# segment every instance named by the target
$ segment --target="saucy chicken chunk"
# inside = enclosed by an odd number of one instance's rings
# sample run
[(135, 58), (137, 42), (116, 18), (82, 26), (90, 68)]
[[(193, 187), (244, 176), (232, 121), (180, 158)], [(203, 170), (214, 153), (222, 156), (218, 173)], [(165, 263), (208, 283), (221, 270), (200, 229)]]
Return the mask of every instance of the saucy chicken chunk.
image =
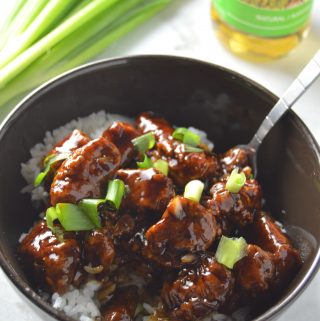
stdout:
[(180, 271), (176, 279), (172, 281), (168, 281), (164, 283), (161, 293), (161, 297), (166, 309), (171, 317), (176, 320), (186, 320), (191, 321), (204, 316), (213, 311), (217, 311), (230, 299), (233, 292), (234, 284), (234, 279), (231, 272), (212, 257), (206, 257), (201, 260), (197, 266), (190, 268), (185, 268)]
[(144, 133), (152, 132), (158, 139), (162, 136), (171, 136), (174, 130), (172, 126), (163, 118), (153, 113), (149, 112), (142, 112), (138, 117), (136, 121), (138, 126), (142, 131)]
[(208, 210), (198, 203), (183, 197), (177, 195), (169, 204), (160, 221), (147, 230), (146, 237), (148, 244), (148, 256), (161, 264), (168, 267), (177, 267), (181, 266), (185, 263), (190, 263), (187, 258), (193, 258), (189, 254), (201, 251), (208, 249), (215, 239), (216, 233), (216, 223), (213, 214)]
[(249, 162), (248, 151), (242, 148), (238, 147), (235, 147), (230, 149), (225, 153), (220, 156), (220, 159), (221, 165), (225, 173), (231, 173), (233, 169), (237, 167), (242, 169), (249, 165), (250, 165)]
[(93, 267), (97, 267), (101, 266), (104, 272), (108, 271), (113, 261), (115, 254), (114, 244), (110, 234), (109, 230), (105, 228), (106, 229), (98, 229), (91, 232), (90, 233), (85, 241), (85, 255), (89, 265)]
[(30, 273), (36, 275), (36, 279), (41, 281), (46, 288), (53, 292), (64, 293), (72, 283), (76, 273), (80, 260), (80, 248), (78, 243), (75, 238), (65, 236), (62, 241), (48, 228), (46, 222), (42, 220), (38, 222), (23, 240), (21, 241), (20, 252)]
[(68, 135), (63, 139), (56, 144), (53, 148), (47, 155), (65, 153), (70, 153), (78, 148), (79, 148), (87, 144), (91, 139), (90, 137), (83, 132), (77, 129), (75, 129)]
[[(90, 137), (81, 131), (77, 129), (75, 129), (68, 135), (63, 139), (56, 144), (49, 152), (43, 160), (42, 165), (45, 166), (46, 161), (44, 160), (47, 160), (56, 155), (61, 154), (70, 154), (77, 149), (87, 144), (91, 139)], [(50, 166), (51, 168), (51, 172), (53, 169), (54, 173), (61, 165), (64, 161), (64, 159), (62, 159), (52, 163)], [(50, 175), (50, 179), (46, 179), (48, 183), (52, 181), (52, 175)]]
[(133, 321), (136, 309), (138, 302), (138, 288), (134, 286), (123, 287), (118, 289), (111, 300), (111, 302), (103, 309), (102, 314), (102, 321)]
[(256, 213), (254, 221), (252, 225), (248, 226), (249, 232), (246, 239), (258, 245), (249, 245), (247, 255), (237, 263), (235, 270), (237, 283), (250, 297), (257, 297), (271, 289), (272, 290), (276, 289), (284, 283), (291, 279), (301, 265), (301, 260), (297, 251), (292, 247), (291, 243), (285, 234), (280, 229), (267, 213), (261, 211)]
[(173, 184), (171, 179), (156, 170), (151, 168), (152, 169), (139, 170), (141, 169), (133, 170), (126, 170), (122, 169), (117, 171), (117, 177), (124, 181), (124, 182), (128, 187), (128, 191), (123, 202), (124, 206), (129, 209), (138, 213), (151, 211), (152, 212), (163, 212), (170, 200), (175, 195)]
[(249, 244), (247, 250), (247, 255), (236, 263), (235, 269), (236, 283), (245, 294), (251, 297), (256, 297), (267, 292), (270, 288), (270, 286), (274, 279), (275, 275), (275, 265), (273, 261), (272, 254), (268, 252), (264, 251), (258, 246)]
[(186, 145), (177, 141), (171, 136), (174, 130), (172, 126), (170, 126), (168, 122), (162, 118), (150, 113), (143, 113), (137, 120), (138, 125), (144, 133), (149, 132), (153, 132), (156, 137), (156, 152), (152, 153), (155, 158), (159, 159), (163, 158), (168, 160), (169, 166), (169, 174), (178, 186), (182, 187), (191, 180), (196, 179), (204, 179), (215, 176), (220, 175), (220, 165), (217, 157), (213, 154), (205, 151), (199, 152), (193, 152), (187, 151)]
[(255, 212), (261, 208), (262, 195), (261, 188), (257, 181), (252, 179), (247, 179), (244, 185), (238, 193), (231, 193), (226, 187), (226, 182), (224, 181), (214, 184), (210, 190), (213, 199), (207, 202), (207, 207), (211, 206), (217, 216), (221, 216), (228, 220), (232, 224), (239, 228), (243, 227), (253, 222)]
[(75, 203), (84, 198), (97, 198), (102, 197), (105, 193), (108, 178), (113, 175), (120, 165), (121, 156), (119, 150), (115, 145), (104, 138), (102, 137), (91, 141), (82, 147), (78, 149), (66, 160), (64, 162), (58, 170), (51, 186), (50, 193), (51, 203), (53, 206), (59, 203), (67, 202), (68, 203)]
[(133, 159), (134, 155), (134, 146), (131, 140), (139, 136), (139, 131), (130, 124), (122, 122), (114, 122), (110, 127), (103, 132), (102, 136), (113, 143), (119, 150), (121, 155), (121, 166), (126, 165)]
[(291, 243), (288, 238), (280, 229), (280, 227), (276, 225), (275, 221), (265, 212), (259, 211), (255, 217), (253, 224), (249, 228), (250, 234), (248, 235), (249, 239), (254, 241), (254, 243), (258, 245), (266, 251), (273, 252), (277, 251), (280, 247), (284, 245), (291, 246)]
[(174, 150), (174, 155), (169, 161), (170, 176), (171, 176), (176, 184), (181, 187), (187, 184), (189, 181), (197, 179), (202, 180), (216, 176), (219, 176), (220, 172), (220, 166), (217, 157), (214, 155), (204, 151), (202, 152), (187, 152), (184, 144), (179, 144)]
[(288, 237), (281, 231), (280, 227), (276, 225), (275, 221), (265, 212), (259, 211), (255, 217), (253, 224), (249, 227), (250, 233), (248, 238), (254, 243), (258, 245), (263, 249), (272, 253), (273, 258), (276, 268), (276, 283), (284, 283), (288, 280), (291, 279), (301, 265), (301, 259), (298, 251), (294, 249)]

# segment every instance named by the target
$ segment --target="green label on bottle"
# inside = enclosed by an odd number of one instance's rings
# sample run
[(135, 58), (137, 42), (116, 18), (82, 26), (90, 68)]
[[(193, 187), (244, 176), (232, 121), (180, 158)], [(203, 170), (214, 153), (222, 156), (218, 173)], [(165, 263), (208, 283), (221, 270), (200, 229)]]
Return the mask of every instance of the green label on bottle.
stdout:
[(304, 27), (309, 20), (311, 12), (313, 0), (212, 0), (213, 5), (221, 19), (236, 29), (253, 35), (265, 37), (279, 37), (292, 34)]

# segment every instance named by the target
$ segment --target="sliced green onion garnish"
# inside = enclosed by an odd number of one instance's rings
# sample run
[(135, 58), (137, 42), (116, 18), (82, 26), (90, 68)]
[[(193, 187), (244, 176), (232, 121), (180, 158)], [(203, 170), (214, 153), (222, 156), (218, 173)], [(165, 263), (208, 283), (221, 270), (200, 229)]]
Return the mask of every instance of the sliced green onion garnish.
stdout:
[(183, 138), (183, 143), (189, 146), (195, 147), (199, 145), (201, 143), (201, 139), (199, 135), (189, 130), (188, 129)]
[(48, 163), (49, 165), (50, 160), (54, 158), (54, 157), (58, 155), (59, 154), (51, 154), (47, 156), (46, 157), (43, 162), (43, 166), (46, 167), (47, 167)]
[(228, 238), (224, 236), (221, 237), (221, 238), (215, 255), (218, 262), (226, 266), (231, 269), (232, 269), (235, 263), (245, 256), (246, 256), (247, 252), (247, 244), (244, 238), (243, 237), (237, 238)]
[(52, 231), (56, 233), (58, 229), (54, 225), (54, 221), (58, 219), (65, 231), (75, 231), (90, 230), (96, 227), (101, 227), (101, 225), (99, 217), (98, 206), (106, 200), (100, 199), (82, 199), (78, 205), (66, 203), (58, 203), (55, 207), (51, 207), (47, 209), (46, 214), (46, 219), (47, 225)]
[(193, 152), (197, 153), (199, 152), (203, 152), (203, 149), (187, 145), (184, 145), (184, 150), (187, 152)]
[(153, 164), (150, 158), (145, 154), (144, 155), (144, 160), (141, 162), (137, 162), (137, 166), (142, 169), (147, 169), (152, 168)]
[(160, 159), (158, 160), (157, 161), (153, 163), (153, 167), (159, 171), (160, 172), (167, 176), (168, 174), (169, 169), (169, 165), (167, 161)]
[(50, 156), (46, 157), (45, 162), (45, 166), (54, 164), (55, 163), (59, 161), (67, 159), (70, 155), (70, 153), (61, 153), (57, 154), (49, 155)]
[(182, 127), (176, 129), (175, 130), (172, 135), (172, 137), (180, 141), (189, 146), (195, 147), (199, 145), (201, 142), (201, 137), (197, 134), (191, 131), (186, 128)]
[(185, 135), (188, 130), (189, 129), (182, 127), (178, 127), (180, 128), (176, 128), (172, 135), (173, 138), (180, 141), (183, 141), (183, 139)]
[(51, 165), (59, 161), (64, 160), (68, 158), (70, 154), (68, 153), (61, 153), (59, 154), (54, 154), (50, 155), (45, 158), (44, 163), (45, 169), (37, 175), (34, 181), (34, 186), (36, 187), (40, 185), (44, 180), (50, 171)]
[(50, 228), (53, 232), (54, 228), (54, 222), (57, 218), (58, 219), (57, 211), (56, 211), (55, 207), (51, 207), (47, 209), (46, 214), (46, 223), (49, 229)]
[(132, 142), (134, 146), (140, 153), (144, 153), (148, 150), (152, 149), (154, 147), (155, 143), (155, 137), (153, 133), (150, 132), (138, 137), (137, 137), (132, 140)]
[(83, 199), (78, 203), (78, 207), (90, 218), (90, 220), (94, 223), (95, 227), (101, 227), (101, 223), (99, 217), (99, 213), (98, 209), (99, 205), (104, 203), (106, 201), (103, 199)]
[(185, 186), (184, 195), (184, 197), (194, 201), (197, 202), (199, 202), (201, 198), (202, 193), (204, 188), (204, 184), (200, 181), (198, 180), (192, 180)]
[(44, 180), (45, 178), (48, 174), (50, 170), (50, 166), (47, 166), (44, 171), (40, 172), (36, 177), (34, 181), (34, 187), (36, 187), (40, 185)]
[(236, 167), (231, 173), (231, 174), (226, 184), (226, 189), (232, 193), (238, 193), (240, 190), (244, 185), (246, 181), (246, 177), (244, 173), (243, 172), (239, 173), (238, 174), (239, 169)]
[(80, 209), (77, 205), (66, 203), (57, 203), (56, 208), (57, 216), (64, 230), (69, 231), (84, 231), (94, 229), (95, 225), (86, 214), (85, 212)]
[(113, 209), (119, 209), (120, 206), (125, 193), (125, 185), (123, 181), (119, 179), (115, 179), (108, 182), (108, 188), (106, 197), (106, 201), (109, 206)]
[(60, 160), (63, 160), (69, 157), (70, 154), (68, 153), (60, 153), (56, 154), (51, 154), (49, 155), (45, 158), (43, 163), (45, 167), (56, 162)]

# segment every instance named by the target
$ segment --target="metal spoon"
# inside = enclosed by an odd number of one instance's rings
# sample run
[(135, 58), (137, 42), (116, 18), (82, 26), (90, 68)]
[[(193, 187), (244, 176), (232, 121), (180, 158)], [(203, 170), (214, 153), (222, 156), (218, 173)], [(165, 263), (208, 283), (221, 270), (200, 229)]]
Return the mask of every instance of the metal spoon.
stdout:
[(257, 176), (257, 153), (260, 146), (264, 139), (270, 131), (274, 126), (288, 110), (292, 108), (295, 103), (307, 90), (315, 81), (320, 75), (320, 50), (315, 54), (315, 55), (309, 62), (298, 76), (293, 82), (264, 119), (254, 136), (251, 140), (248, 145), (239, 145), (240, 148), (245, 149), (249, 152), (250, 160), (253, 168), (253, 172), (255, 177)]

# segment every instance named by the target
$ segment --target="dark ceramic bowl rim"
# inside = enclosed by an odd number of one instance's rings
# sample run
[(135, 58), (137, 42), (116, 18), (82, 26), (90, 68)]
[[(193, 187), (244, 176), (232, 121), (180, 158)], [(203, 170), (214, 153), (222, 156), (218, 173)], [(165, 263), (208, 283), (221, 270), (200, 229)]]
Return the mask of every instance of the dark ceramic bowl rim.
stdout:
[[(82, 65), (64, 73), (46, 82), (42, 85), (38, 87), (21, 100), (6, 117), (0, 125), (0, 144), (3, 132), (14, 123), (16, 118), (19, 116), (18, 112), (24, 108), (25, 104), (47, 89), (58, 84), (62, 81), (74, 78), (91, 69), (94, 70), (103, 66), (106, 68), (116, 64), (124, 64), (130, 61), (147, 59), (164, 60), (172, 60), (183, 61), (192, 64), (201, 64), (210, 68), (218, 69), (234, 77), (240, 78), (263, 93), (275, 101), (279, 98), (261, 85), (241, 74), (224, 67), (208, 62), (192, 58), (172, 55), (165, 55), (150, 54), (146, 55), (134, 55), (100, 60)], [(74, 319), (68, 317), (63, 313), (53, 308), (50, 304), (46, 302), (36, 293), (35, 293), (23, 279), (15, 273), (13, 268), (7, 260), (0, 245), (0, 265), (3, 270), (9, 279), (22, 294), (40, 309), (60, 321), (73, 321)], [(274, 305), (264, 313), (252, 321), (267, 321), (279, 314), (302, 293), (313, 278), (320, 267), (320, 248), (319, 246), (314, 260), (303, 278), (298, 285), (290, 294), (285, 296), (281, 301)], [(298, 115), (292, 111), (295, 115), (297, 119), (301, 124), (308, 137), (312, 139), (314, 148), (320, 155), (320, 148), (318, 143), (308, 128)]]

